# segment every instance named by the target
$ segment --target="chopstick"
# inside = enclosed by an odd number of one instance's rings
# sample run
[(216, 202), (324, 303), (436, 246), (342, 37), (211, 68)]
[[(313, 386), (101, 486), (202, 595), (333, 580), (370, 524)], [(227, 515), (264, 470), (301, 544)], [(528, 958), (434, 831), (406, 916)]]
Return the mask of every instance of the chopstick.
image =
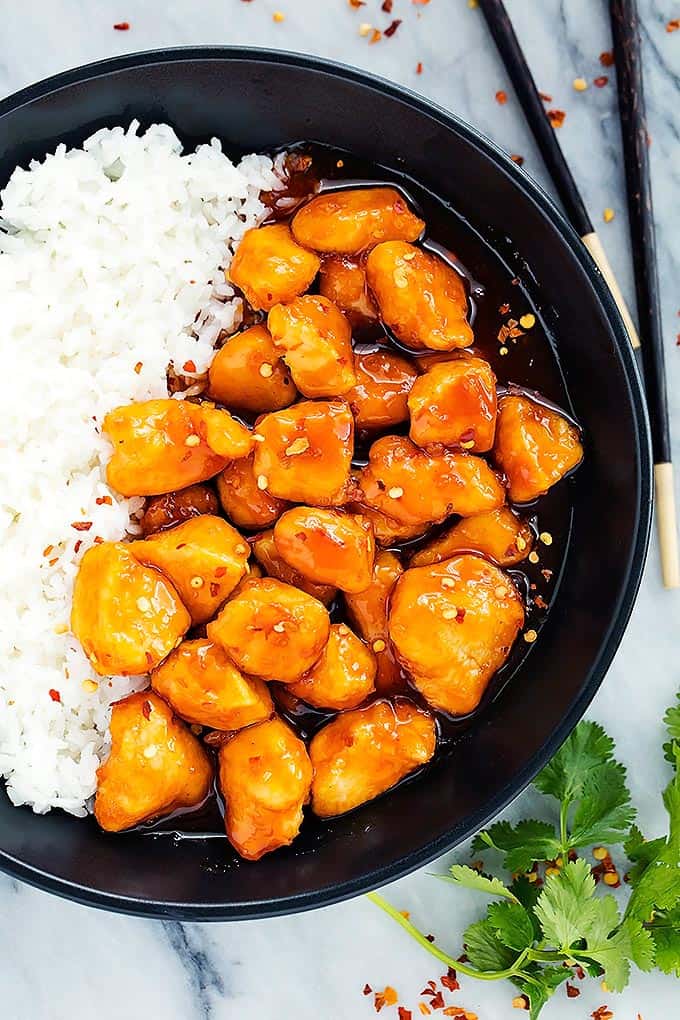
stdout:
[(647, 132), (637, 0), (610, 0), (610, 14), (617, 77), (632, 253), (640, 329), (643, 336), (642, 353), (648, 410), (652, 435), (657, 523), (664, 585), (668, 588), (680, 588), (680, 573), (674, 488), (662, 329), (649, 158), (649, 138)]
[(594, 228), (553, 129), (547, 117), (544, 106), (502, 0), (479, 0), (479, 4), (541, 154), (569, 220), (578, 233), (609, 287), (621, 315), (633, 348), (638, 349), (641, 341), (601, 242)]

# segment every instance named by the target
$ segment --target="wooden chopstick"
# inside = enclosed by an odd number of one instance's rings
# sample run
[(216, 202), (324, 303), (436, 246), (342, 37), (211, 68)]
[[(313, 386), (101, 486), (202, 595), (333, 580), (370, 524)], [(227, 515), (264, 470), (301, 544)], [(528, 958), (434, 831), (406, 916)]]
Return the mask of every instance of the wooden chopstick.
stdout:
[(638, 14), (636, 0), (610, 0), (610, 13), (617, 79), (633, 262), (640, 330), (644, 339), (642, 353), (648, 411), (650, 420), (655, 469), (655, 488), (657, 523), (664, 585), (668, 588), (680, 588), (680, 561), (678, 553), (674, 484), (666, 385), (661, 308), (659, 292), (649, 157), (649, 139), (646, 120)]
[(638, 333), (599, 238), (594, 228), (553, 129), (547, 117), (544, 106), (502, 0), (479, 0), (479, 4), (523, 110), (524, 114), (569, 220), (587, 248), (605, 280), (614, 298), (634, 349), (640, 346)]

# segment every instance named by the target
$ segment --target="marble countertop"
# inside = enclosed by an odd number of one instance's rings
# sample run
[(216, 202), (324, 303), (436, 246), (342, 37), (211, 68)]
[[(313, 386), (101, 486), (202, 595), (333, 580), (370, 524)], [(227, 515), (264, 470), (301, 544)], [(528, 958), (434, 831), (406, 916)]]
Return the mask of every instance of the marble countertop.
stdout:
[[(363, 985), (396, 985), (402, 1002), (418, 1015), (419, 989), (443, 970), (364, 898), (303, 915), (262, 921), (207, 925), (154, 922), (107, 914), (68, 903), (0, 876), (0, 990), (2, 1020), (80, 1020), (94, 1013), (99, 1020), (163, 1018), (167, 1020), (265, 1020), (294, 1017), (298, 1020), (359, 1020), (375, 1016), (371, 999), (361, 996)], [(302, 51), (353, 64), (408, 86), (457, 113), (510, 151), (525, 156), (525, 170), (552, 191), (480, 13), (463, 0), (434, 0), (426, 6), (395, 0), (393, 16), (404, 20), (396, 34), (374, 46), (358, 34), (361, 21), (385, 28), (390, 20), (374, 0), (355, 12), (345, 0), (169, 0), (162, 5), (143, 0), (24, 0), (5, 9), (0, 38), (0, 96), (68, 67), (128, 51), (184, 44), (249, 44)], [(559, 136), (625, 293), (632, 301), (630, 260), (614, 84), (577, 93), (572, 79), (603, 74), (597, 55), (611, 46), (604, 0), (508, 0), (508, 6), (539, 85), (568, 114)], [(665, 772), (660, 753), (662, 713), (678, 686), (677, 643), (680, 594), (663, 592), (653, 545), (639, 600), (616, 660), (588, 715), (606, 724), (630, 770), (630, 781), (643, 829), (656, 835), (663, 822), (659, 796)], [(680, 35), (665, 32), (665, 23), (680, 13), (676, 0), (641, 0), (662, 293), (676, 459), (680, 463), (680, 352), (674, 344), (680, 325), (680, 235), (677, 230), (679, 157)], [(615, 1010), (617, 1020), (662, 1020), (678, 1014), (678, 982), (636, 972), (624, 995), (604, 994), (593, 981), (577, 1000), (567, 1000), (562, 988), (545, 1011), (546, 1020), (585, 1018), (605, 1001)], [(457, 956), (459, 932), (476, 916), (478, 901), (457, 890), (443, 895), (441, 886), (423, 870), (388, 888), (388, 896)], [(510, 986), (464, 980), (454, 1000), (486, 1020), (513, 1017)], [(512, 804), (507, 816), (517, 818), (532, 811), (529, 791)], [(508, 103), (499, 106), (494, 97), (498, 89), (507, 90)], [(605, 206), (616, 211), (612, 223), (601, 222)], [(130, 31), (115, 31), (112, 25), (125, 19)], [(274, 22), (275, 9), (286, 17)]]

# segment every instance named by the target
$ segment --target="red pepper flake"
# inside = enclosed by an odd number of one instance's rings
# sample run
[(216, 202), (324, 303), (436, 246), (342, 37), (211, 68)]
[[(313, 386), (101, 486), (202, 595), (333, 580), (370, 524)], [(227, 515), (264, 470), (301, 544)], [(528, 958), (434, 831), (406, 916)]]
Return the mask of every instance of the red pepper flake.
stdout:
[(672, 33), (680, 29), (680, 18), (676, 18), (669, 21), (666, 25), (666, 29), (667, 33)]
[(442, 976), (440, 980), (442, 985), (450, 991), (454, 991), (460, 989), (460, 984), (457, 978), (457, 973), (454, 968), (449, 967), (446, 975)]
[(591, 1017), (595, 1020), (611, 1020), (614, 1016), (613, 1011), (609, 1010), (608, 1006), (604, 1005), (598, 1007), (595, 1011), (591, 1013)]
[(376, 1012), (380, 1012), (385, 1005), (390, 1006), (397, 1004), (398, 996), (396, 990), (390, 986), (386, 986), (382, 992), (376, 992), (374, 996), (374, 1005)]
[(445, 1001), (442, 995), (441, 991), (437, 991), (435, 995), (433, 995), (430, 1001), (430, 1007), (435, 1010), (443, 1009), (445, 1005)]
[(507, 303), (503, 303), (499, 308), (499, 312), (501, 315), (505, 315), (509, 313), (510, 309), (510, 305)]
[(574, 998), (580, 996), (580, 989), (574, 985), (570, 984), (567, 980), (566, 985), (566, 993), (568, 998)]
[(431, 1011), (428, 1005), (423, 1002), (419, 1002), (419, 1009), (422, 1015), (430, 1015)]
[(134, 370), (136, 374), (140, 374), (141, 370), (143, 366), (143, 362), (139, 361), (134, 365)]
[(614, 65), (615, 61), (614, 55), (612, 51), (603, 51), (599, 57), (599, 61), (602, 66), (606, 67), (610, 67)]
[(462, 953), (457, 959), (457, 962), (461, 963), (465, 963), (469, 962), (469, 959), (466, 953)]
[(191, 373), (196, 373), (196, 366), (194, 361), (190, 359), (185, 362), (183, 366), (183, 371)]
[(680, 346), (680, 334), (679, 332), (676, 336), (676, 346)]
[(365, 0), (348, 0), (350, 6), (354, 9), (358, 9), (365, 5)]
[(412, 0), (412, 3), (417, 6), (424, 6), (428, 4), (429, 4), (430, 0)]
[(381, 6), (381, 10), (389, 15), (392, 11), (393, 7), (393, 0), (384, 0)]
[(548, 609), (548, 605), (544, 599), (540, 595), (536, 595), (533, 601), (536, 607), (542, 610)]
[(416, 74), (420, 75), (423, 71), (423, 63), (419, 61), (416, 66)]
[(539, 96), (542, 101), (546, 103), (551, 103), (552, 101), (552, 96), (546, 93), (542, 92), (539, 91)]
[(128, 31), (130, 28), (130, 23), (126, 21), (122, 21), (124, 22), (115, 23), (113, 26), (114, 29), (118, 31)]
[(412, 1011), (409, 1010), (402, 1006), (398, 1006), (398, 1020), (412, 1020)]
[(47, 557), (52, 551), (54, 547), (54, 546), (50, 544), (50, 545), (46, 546), (42, 553), (43, 557)]
[(498, 90), (495, 95), (495, 99), (500, 105), (504, 105), (507, 101), (507, 93), (503, 90)]
[(226, 572), (227, 568), (223, 566), (221, 566), (215, 569), (215, 575), (218, 579), (224, 576)]
[(608, 76), (604, 75), (599, 76), (592, 81), (594, 85), (599, 88), (606, 86), (609, 80)]
[(96, 544), (102, 544), (103, 542), (103, 538), (98, 535), (94, 537), (93, 542)]
[(452, 1005), (443, 1010), (443, 1015), (456, 1018), (456, 1020), (465, 1020), (466, 1016), (466, 1011), (461, 1007), (454, 1005)]
[(55, 565), (58, 561), (58, 557), (51, 559), (48, 561), (48, 565), (51, 567)]
[(97, 497), (95, 501), (97, 505), (112, 505), (112, 500), (111, 496), (106, 495), (101, 497)]
[(585, 972), (580, 965), (576, 965), (574, 969), (576, 976), (579, 980), (585, 980)]
[(419, 993), (424, 996), (430, 996), (435, 994), (436, 990), (436, 984), (434, 980), (430, 980), (425, 988)]
[(372, 45), (380, 41), (382, 37), (382, 33), (379, 29), (374, 29), (371, 35), (369, 42)]
[(387, 37), (392, 37), (396, 32), (402, 22), (402, 19), (394, 19), (391, 23), (384, 31), (384, 35)]
[(148, 665), (151, 666), (153, 665), (153, 657), (149, 651), (145, 651), (145, 658)]
[(145, 700), (142, 705), (142, 714), (147, 721), (150, 717), (152, 711), (152, 707), (151, 703), (147, 700)]
[(82, 540), (78, 539), (80, 540), (77, 540), (74, 546), (74, 552), (76, 555), (79, 551), (82, 545)]
[(541, 572), (542, 575), (545, 580), (548, 581), (552, 578), (553, 572), (552, 570), (548, 569), (542, 569)]
[(55, 689), (49, 689), (49, 696), (54, 702), (61, 703), (61, 696), (59, 691)]
[(513, 162), (515, 162), (518, 166), (522, 166), (525, 162), (525, 158), (518, 154), (511, 154), (511, 158)]
[(71, 527), (78, 531), (89, 531), (92, 526), (92, 521), (77, 521), (76, 522), (72, 522)]
[(435, 936), (431, 934), (426, 934), (425, 937), (428, 942), (433, 943), (435, 942)]
[(220, 590), (220, 585), (214, 582), (211, 582), (209, 588), (211, 597), (216, 597)]
[(558, 109), (551, 109), (547, 111), (547, 115), (552, 127), (555, 129), (560, 128), (563, 124), (566, 117), (566, 112)]
[[(372, 989), (370, 985), (366, 983), (362, 991), (362, 995), (366, 996), (370, 995), (372, 993)], [(351, 4), (352, 0), (350, 0)]]

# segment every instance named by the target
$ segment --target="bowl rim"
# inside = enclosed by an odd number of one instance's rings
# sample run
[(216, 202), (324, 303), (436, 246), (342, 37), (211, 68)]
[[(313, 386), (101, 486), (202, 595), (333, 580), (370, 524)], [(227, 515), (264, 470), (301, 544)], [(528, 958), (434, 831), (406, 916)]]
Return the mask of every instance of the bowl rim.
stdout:
[[(468, 819), (469, 834), (479, 830), (517, 797), (562, 744), (586, 710), (607, 673), (631, 615), (643, 575), (651, 531), (653, 486), (650, 429), (638, 365), (616, 304), (602, 276), (581, 239), (543, 187), (520, 168), (495, 142), (450, 111), (406, 87), (343, 63), (291, 51), (245, 46), (181, 46), (138, 51), (77, 66), (34, 83), (0, 100), (0, 117), (64, 88), (134, 67), (197, 60), (250, 61), (268, 64), (286, 64), (333, 76), (395, 98), (453, 130), (491, 159), (550, 222), (590, 280), (604, 311), (615, 341), (614, 348), (624, 374), (637, 427), (635, 452), (641, 468), (636, 493), (636, 527), (623, 583), (606, 636), (569, 711), (532, 759), (489, 801)], [(273, 900), (198, 903), (157, 900), (109, 893), (55, 876), (0, 849), (0, 871), (43, 890), (86, 905), (132, 915), (189, 921), (245, 920), (295, 913), (337, 903), (397, 880), (432, 862), (466, 838), (449, 832), (399, 860), (348, 881)]]

